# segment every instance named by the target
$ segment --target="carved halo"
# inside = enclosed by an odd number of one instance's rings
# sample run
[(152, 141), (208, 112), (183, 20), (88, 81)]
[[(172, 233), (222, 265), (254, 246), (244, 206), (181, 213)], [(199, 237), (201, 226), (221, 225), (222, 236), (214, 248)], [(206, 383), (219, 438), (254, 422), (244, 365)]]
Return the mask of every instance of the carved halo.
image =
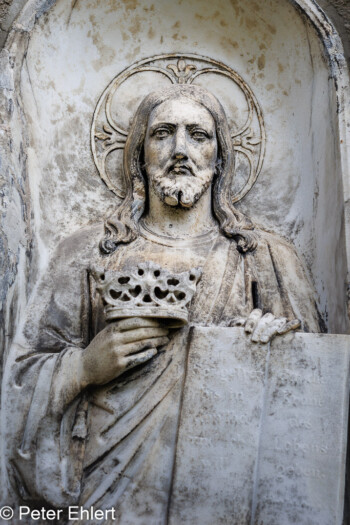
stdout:
[[(245, 107), (241, 113), (244, 117), (237, 128), (231, 127), (231, 135), (236, 156), (236, 175), (240, 173), (240, 185), (232, 186), (232, 203), (238, 202), (248, 193), (256, 181), (262, 168), (265, 151), (266, 137), (262, 111), (251, 89), (238, 73), (219, 61), (194, 54), (165, 54), (142, 60), (134, 64), (123, 71), (112, 80), (99, 99), (94, 113), (91, 130), (91, 144), (94, 161), (101, 177), (109, 189), (120, 198), (124, 197), (121, 162), (119, 172), (115, 168), (115, 162), (112, 168), (108, 166), (107, 160), (113, 152), (124, 149), (128, 131), (118, 123), (113, 108), (121, 104), (118, 98), (118, 90), (129, 79), (141, 73), (155, 73), (172, 84), (191, 84), (203, 80), (203, 76), (210, 74), (219, 75), (233, 82), (232, 89), (237, 87), (243, 96)], [(230, 104), (235, 104), (233, 93), (230, 97)], [(230, 123), (230, 114), (225, 107)], [(154, 88), (150, 82), (149, 91)], [(216, 89), (211, 89), (216, 95)], [(131, 112), (136, 110), (135, 106)]]

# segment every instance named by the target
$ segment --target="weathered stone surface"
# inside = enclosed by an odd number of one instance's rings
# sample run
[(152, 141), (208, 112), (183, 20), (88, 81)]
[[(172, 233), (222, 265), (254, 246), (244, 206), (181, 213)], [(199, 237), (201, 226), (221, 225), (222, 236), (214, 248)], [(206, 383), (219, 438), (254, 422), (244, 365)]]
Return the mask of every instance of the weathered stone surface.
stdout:
[(207, 328), (195, 328), (191, 339), (177, 442), (173, 487), (169, 515), (169, 523), (233, 524), (310, 525), (340, 524), (342, 520), (347, 420), (350, 347), (347, 336), (303, 334), (295, 334), (284, 339), (276, 339), (268, 346), (250, 344), (239, 329)]
[[(241, 205), (243, 211), (254, 209), (257, 220), (267, 227), (293, 240), (305, 259), (316, 286), (322, 309), (332, 332), (344, 332), (347, 328), (344, 304), (332, 298), (344, 296), (344, 283), (347, 277), (342, 216), (342, 189), (337, 141), (328, 141), (337, 125), (335, 91), (318, 37), (310, 25), (304, 23), (298, 11), (287, 2), (260, 3), (257, 20), (246, 2), (210, 4), (203, 0), (195, 6), (173, 3), (169, 10), (164, 2), (155, 3), (152, 10), (139, 3), (85, 3), (60, 0), (45, 15), (38, 18), (32, 32), (22, 72), (21, 85), (24, 111), (28, 119), (28, 131), (33, 149), (30, 177), (34, 184), (33, 198), (41, 201), (35, 212), (34, 245), (40, 244), (40, 254), (51, 255), (57, 242), (90, 220), (98, 220), (115, 202), (96, 174), (90, 153), (88, 131), (96, 103), (104, 88), (116, 74), (136, 61), (155, 54), (174, 50), (185, 53), (189, 50), (221, 60), (239, 72), (252, 88), (263, 110), (268, 132), (264, 170), (254, 188)], [(145, 75), (142, 89), (151, 89), (154, 78)], [(133, 99), (122, 104), (126, 113), (135, 106)], [(217, 93), (225, 96), (227, 85), (217, 86)], [(325, 240), (324, 232), (326, 228), (337, 233)], [(134, 97), (133, 91), (126, 82), (125, 93)], [(21, 19), (20, 25), (27, 28), (29, 22)], [(80, 192), (84, 193), (83, 203), (76, 195)], [(48, 2), (41, 2), (39, 13)], [(122, 24), (122, 31), (116, 31), (117, 24)], [(326, 260), (325, 253), (335, 254)], [(329, 173), (335, 174), (330, 181)]]
[[(325, 12), (334, 24), (342, 39), (348, 61), (350, 58), (350, 8), (347, 0), (319, 0), (318, 4)], [(4, 44), (7, 36), (11, 29), (11, 25), (19, 14), (26, 0), (3, 0), (2, 4), (0, 4), (0, 47)]]
[[(178, 416), (186, 408), (192, 351), (185, 328), (174, 334), (157, 321), (137, 317), (106, 325), (100, 297), (93, 295), (89, 270), (94, 262), (111, 272), (130, 269), (134, 264), (157, 264), (171, 272), (188, 271), (198, 265), (205, 270), (190, 312), (191, 322), (205, 326), (245, 326), (249, 357), (241, 347), (240, 359), (257, 374), (235, 378), (223, 402), (241, 408), (244, 415), (225, 413), (219, 422), (211, 396), (218, 396), (215, 384), (198, 399), (209, 435), (221, 420), (224, 439), (210, 442), (204, 434), (192, 453), (206, 456), (183, 481), (212, 466), (212, 475), (201, 480), (203, 509), (211, 499), (213, 509), (221, 498), (240, 521), (278, 523), (305, 519), (300, 510), (312, 506), (315, 518), (339, 522), (339, 514), (326, 515), (342, 489), (325, 492), (324, 468), (328, 479), (341, 471), (342, 437), (325, 434), (325, 419), (340, 418), (340, 411), (307, 420), (305, 400), (313, 404), (317, 384), (299, 382), (293, 374), (298, 367), (303, 378), (315, 365), (300, 359), (306, 352), (298, 342), (293, 356), (286, 333), (299, 327), (313, 332), (321, 329), (316, 302), (330, 331), (347, 332), (345, 285), (350, 249), (344, 240), (349, 227), (349, 190), (346, 159), (347, 75), (337, 36), (314, 2), (273, 0), (254, 4), (241, 0), (155, 2), (150, 6), (144, 1), (79, 2), (68, 0), (20, 0), (3, 4), (0, 38), (4, 37), (23, 4), (24, 8), (14, 23), (1, 58), (1, 146), (4, 153), (2, 188), (4, 236), (3, 283), (0, 292), (2, 315), (0, 342), (5, 344), (5, 358), (17, 327), (17, 337), (6, 364), (1, 432), (7, 435), (1, 454), (7, 498), (62, 507), (75, 503), (117, 509), (120, 522), (164, 521), (167, 512), (180, 512), (176, 502), (182, 495), (175, 484), (182, 470), (173, 459), (176, 446)], [(163, 92), (147, 99), (137, 119), (122, 161), (122, 153), (135, 110), (145, 95), (161, 87), (149, 67), (141, 79), (125, 82), (105, 123), (95, 107), (102, 92), (122, 69), (158, 63), (153, 54), (177, 50), (175, 62), (162, 65), (182, 85), (199, 66), (185, 60), (189, 50), (211, 65), (221, 62), (242, 76), (243, 92), (228, 89), (229, 75), (220, 81), (217, 73), (196, 80), (217, 95), (229, 117), (229, 129), (215, 99), (198, 91), (167, 98)], [(267, 144), (261, 176), (243, 202), (232, 208), (234, 193), (222, 181), (248, 178), (254, 155), (264, 142), (266, 130)], [(112, 194), (113, 184), (94, 168), (96, 137), (104, 160), (107, 146), (116, 154), (108, 168), (125, 176), (124, 193)], [(243, 500), (228, 495), (229, 480), (221, 475), (233, 466), (241, 471), (234, 477)], [(228, 436), (235, 424), (234, 444), (248, 451), (237, 463)], [(230, 360), (222, 353), (218, 381), (230, 373)], [(237, 134), (238, 120), (249, 112), (249, 100), (254, 110), (246, 128)], [(338, 381), (330, 404), (345, 398)], [(275, 353), (258, 344), (277, 338)], [(320, 442), (310, 446), (310, 425), (315, 428)], [(331, 466), (326, 451), (329, 445), (338, 450)], [(289, 504), (278, 498), (282, 489), (292, 495)], [(311, 283), (290, 240), (304, 258)], [(236, 386), (248, 391), (241, 404)], [(205, 373), (202, 389), (214, 379)], [(309, 488), (317, 485), (322, 503)], [(218, 459), (214, 466), (206, 460), (210, 454)], [(227, 519), (217, 511), (212, 521)], [(233, 136), (235, 163), (229, 146)], [(93, 141), (93, 157), (90, 153), (90, 127)], [(123, 123), (120, 129), (113, 124), (115, 117)], [(25, 316), (28, 295), (34, 290)], [(329, 383), (339, 379), (326, 374)], [(289, 369), (279, 376), (281, 365)], [(224, 483), (220, 495), (216, 484)], [(186, 348), (191, 356), (186, 366)]]
[[(16, 495), (33, 504), (39, 500), (58, 508), (78, 503), (87, 507), (115, 508), (121, 523), (142, 523), (145, 515), (156, 523), (164, 521), (172, 491), (173, 459), (177, 449), (176, 430), (182, 407), (181, 399), (186, 370), (187, 327), (170, 332), (172, 319), (204, 326), (244, 326), (246, 341), (265, 343), (299, 328), (314, 332), (323, 331), (313, 292), (295, 249), (284, 240), (257, 227), (234, 207), (229, 189), (236, 174), (231, 134), (227, 118), (217, 98), (203, 87), (179, 83), (151, 93), (143, 99), (134, 117), (124, 149), (125, 199), (105, 223), (80, 231), (60, 245), (32, 298), (12, 349), (5, 375), (4, 426), (8, 475)], [(243, 508), (234, 510), (242, 517), (245, 512)], [(10, 418), (13, 410), (22, 418)], [(207, 487), (208, 498), (213, 496), (212, 488)], [(212, 417), (213, 408), (208, 407), (208, 419)], [(189, 311), (176, 311), (182, 304)], [(208, 458), (216, 452), (208, 449)], [(15, 380), (17, 389), (10, 388)]]

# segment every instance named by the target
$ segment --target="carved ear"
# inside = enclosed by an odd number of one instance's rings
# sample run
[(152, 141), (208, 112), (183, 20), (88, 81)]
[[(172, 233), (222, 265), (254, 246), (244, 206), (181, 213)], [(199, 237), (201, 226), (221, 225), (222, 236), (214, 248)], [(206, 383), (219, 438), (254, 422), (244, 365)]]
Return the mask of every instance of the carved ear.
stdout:
[(92, 276), (95, 279), (96, 283), (101, 285), (104, 284), (106, 276), (105, 274), (105, 270), (103, 268), (99, 267), (90, 267), (89, 272)]

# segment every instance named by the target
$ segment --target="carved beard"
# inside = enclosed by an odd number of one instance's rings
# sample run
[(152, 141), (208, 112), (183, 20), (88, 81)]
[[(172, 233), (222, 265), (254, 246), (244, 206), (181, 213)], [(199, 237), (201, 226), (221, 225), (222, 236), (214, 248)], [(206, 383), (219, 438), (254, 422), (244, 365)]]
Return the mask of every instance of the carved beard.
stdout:
[(160, 173), (156, 175), (154, 173), (152, 180), (152, 186), (162, 201), (171, 206), (179, 206), (185, 208), (191, 208), (200, 198), (203, 195), (210, 185), (212, 180), (212, 175), (201, 178), (196, 176), (179, 174), (171, 172), (167, 177)]

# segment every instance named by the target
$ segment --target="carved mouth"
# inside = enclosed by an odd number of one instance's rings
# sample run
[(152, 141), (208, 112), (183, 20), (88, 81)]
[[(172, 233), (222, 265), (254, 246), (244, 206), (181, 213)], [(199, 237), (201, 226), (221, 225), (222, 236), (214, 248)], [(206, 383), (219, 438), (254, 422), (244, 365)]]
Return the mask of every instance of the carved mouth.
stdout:
[(180, 174), (181, 175), (190, 175), (194, 176), (193, 170), (192, 169), (189, 165), (185, 164), (183, 164), (175, 163), (169, 167), (168, 172), (176, 176), (176, 175)]

